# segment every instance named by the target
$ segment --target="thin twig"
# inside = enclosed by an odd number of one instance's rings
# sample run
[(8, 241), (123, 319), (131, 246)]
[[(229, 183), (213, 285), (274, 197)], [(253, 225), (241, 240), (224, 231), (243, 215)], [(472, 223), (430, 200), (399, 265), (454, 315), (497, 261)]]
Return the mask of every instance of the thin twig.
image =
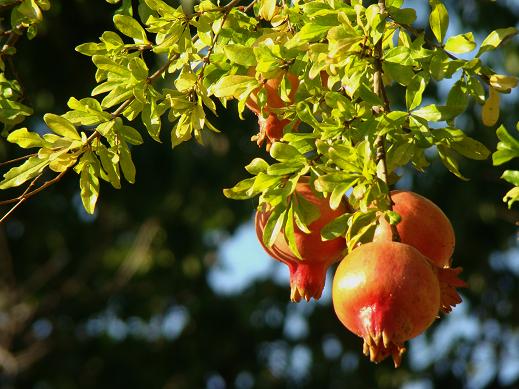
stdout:
[[(390, 112), (390, 104), (383, 81), (383, 70), (382, 66), (383, 48), (383, 41), (381, 37), (376, 44), (374, 50), (374, 60), (375, 72), (373, 76), (373, 86), (374, 92), (383, 100), (383, 112), (387, 113)], [(375, 140), (374, 145), (376, 151), (377, 177), (386, 184), (387, 190), (387, 201), (389, 209), (392, 210), (394, 204), (389, 193), (387, 164), (386, 157), (385, 142), (386, 138), (385, 135), (378, 135)], [(400, 237), (396, 227), (396, 225), (391, 224), (392, 238), (393, 241), (400, 241)], [(381, 14), (385, 14), (386, 10), (385, 5), (385, 0), (379, 0), (378, 4)]]
[(17, 158), (8, 161), (2, 162), (0, 162), (0, 167), (2, 167), (6, 165), (18, 162), (29, 158), (38, 155), (35, 153), (27, 155)]
[(7, 54), (7, 51), (14, 46), (20, 37), (22, 33), (21, 27), (17, 27), (12, 29), (5, 43), (0, 51), (0, 58)]
[[(26, 190), (22, 195), (16, 198), (0, 202), (0, 205), (5, 205), (17, 202), (17, 204), (12, 208), (16, 208), (22, 203), (48, 187), (61, 180), (63, 177), (69, 170), (68, 169), (60, 172), (57, 176), (50, 180), (44, 182), (42, 185), (30, 192)], [(11, 213), (13, 209), (12, 209), (5, 215), (0, 220), (0, 224), (5, 220), (7, 216)], [(35, 182), (35, 179), (30, 183)], [(30, 189), (31, 185), (27, 188)]]
[(3, 4), (0, 5), (0, 12), (4, 11), (5, 10), (13, 7), (23, 2), (23, 0), (13, 0), (12, 2)]

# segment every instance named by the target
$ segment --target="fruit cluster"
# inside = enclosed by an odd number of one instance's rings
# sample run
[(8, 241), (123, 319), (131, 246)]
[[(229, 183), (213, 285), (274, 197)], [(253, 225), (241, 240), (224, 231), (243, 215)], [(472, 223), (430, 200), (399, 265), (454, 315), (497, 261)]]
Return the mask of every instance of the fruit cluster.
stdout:
[(282, 231), (270, 247), (263, 242), (263, 232), (269, 217), (268, 209), (260, 208), (256, 214), (256, 230), (259, 241), (268, 254), (289, 267), (292, 301), (318, 299), (322, 293), (327, 269), (334, 263), (340, 260), (333, 280), (332, 295), (334, 309), (339, 319), (346, 328), (364, 339), (364, 352), (374, 363), (391, 356), (397, 368), (405, 351), (404, 342), (422, 333), (438, 318), (439, 312), (449, 313), (453, 307), (462, 301), (455, 288), (465, 286), (464, 282), (458, 278), (461, 268), (452, 268), (451, 264), (455, 241), (454, 232), (450, 222), (441, 209), (429, 200), (415, 193), (407, 191), (393, 191), (390, 195), (394, 205), (392, 209), (402, 217), (396, 228), (401, 242), (393, 241), (392, 227), (381, 215), (372, 242), (358, 245), (344, 257), (348, 242), (342, 237), (324, 242), (321, 237), (321, 228), (344, 213), (350, 212), (351, 208), (346, 199), (334, 210), (329, 207), (329, 199), (316, 192), (309, 178), (304, 177), (297, 185), (293, 195), (302, 197), (318, 209), (320, 216), (308, 225), (309, 231), (305, 232), (295, 226), (295, 239), (300, 258), (293, 253)]

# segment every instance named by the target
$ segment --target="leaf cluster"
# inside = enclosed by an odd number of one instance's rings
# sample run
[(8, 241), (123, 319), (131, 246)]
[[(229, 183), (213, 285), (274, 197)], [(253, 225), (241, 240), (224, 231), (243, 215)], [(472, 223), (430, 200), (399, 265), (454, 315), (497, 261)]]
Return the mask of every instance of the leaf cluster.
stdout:
[[(129, 1), (108, 0), (121, 5), (113, 19), (116, 31), (105, 31), (97, 42), (84, 43), (76, 48), (79, 53), (92, 57), (97, 84), (90, 97), (68, 100), (69, 111), (61, 115), (46, 114), (48, 133), (34, 134), (25, 128), (12, 131), (7, 140), (23, 147), (37, 148), (37, 152), (22, 164), (8, 171), (0, 185), (2, 189), (35, 182), (46, 170), (61, 174), (73, 169), (79, 176), (83, 205), (88, 212), (94, 213), (102, 179), (119, 189), (122, 177), (133, 183), (137, 171), (132, 161), (132, 147), (143, 143), (139, 121), (152, 139), (161, 143), (166, 126), (172, 147), (194, 138), (200, 143), (217, 130), (210, 122), (210, 115), (217, 115), (217, 103), (225, 106), (236, 99), (240, 116), (254, 98), (262, 116), (273, 114), (287, 122), (283, 138), (273, 144), (268, 159), (256, 158), (245, 168), (251, 176), (223, 192), (230, 198), (245, 199), (259, 196), (260, 207), (271, 212), (265, 231), (265, 243), (272, 244), (281, 230), (293, 246), (295, 225), (304, 232), (316, 212), (295, 194), (296, 184), (303, 179), (309, 179), (313, 188), (327, 198), (334, 210), (347, 198), (355, 211), (336, 220), (322, 230), (323, 240), (346, 235), (352, 245), (371, 239), (380, 211), (395, 224), (398, 220), (387, 200), (389, 186), (397, 181), (402, 168), (411, 167), (421, 172), (430, 164), (427, 154), (434, 150), (447, 169), (460, 178), (465, 179), (457, 164), (460, 157), (481, 160), (489, 157), (489, 150), (458, 127), (456, 119), (466, 111), (471, 101), (482, 106), (483, 123), (490, 126), (498, 122), (500, 94), (509, 93), (517, 84), (517, 78), (496, 73), (482, 61), (482, 54), (496, 49), (518, 32), (514, 27), (490, 32), (471, 59), (459, 59), (454, 54), (467, 54), (476, 50), (477, 45), (471, 32), (449, 37), (445, 36), (450, 20), (442, 1), (430, 0), (429, 27), (434, 38), (412, 26), (417, 15), (413, 8), (403, 8), (402, 0), (386, 0), (384, 8), (379, 4), (364, 6), (362, 1), (308, 1), (289, 4), (272, 0), (258, 0), (245, 7), (235, 0), (224, 6), (204, 0), (188, 13), (161, 0), (140, 0), (137, 8)], [(454, 79), (446, 101), (434, 103), (422, 100), (428, 84)], [(278, 80), (276, 92), (283, 106), (269, 107), (268, 80)], [(298, 77), (299, 85), (295, 91), (289, 77)], [(44, 10), (43, 1), (31, 3)], [(381, 175), (381, 165), (388, 171)]]

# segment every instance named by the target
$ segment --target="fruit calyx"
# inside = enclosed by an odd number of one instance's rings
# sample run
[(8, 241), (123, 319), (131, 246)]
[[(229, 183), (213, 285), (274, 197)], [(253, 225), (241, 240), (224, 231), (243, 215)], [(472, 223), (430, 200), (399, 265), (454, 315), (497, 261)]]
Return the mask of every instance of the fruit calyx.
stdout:
[(466, 282), (457, 277), (462, 271), (462, 267), (451, 268), (447, 267), (441, 268), (435, 268), (439, 282), (440, 288), (440, 309), (442, 312), (447, 314), (451, 312), (453, 307), (462, 302), (462, 300), (456, 289), (456, 288), (467, 287)]

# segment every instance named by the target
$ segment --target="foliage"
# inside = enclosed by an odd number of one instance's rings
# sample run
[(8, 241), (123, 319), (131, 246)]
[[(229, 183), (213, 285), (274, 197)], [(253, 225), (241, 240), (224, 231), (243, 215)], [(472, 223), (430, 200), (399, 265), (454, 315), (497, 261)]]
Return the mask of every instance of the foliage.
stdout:
[[(144, 142), (134, 123), (140, 119), (151, 138), (160, 142), (164, 116), (169, 121), (172, 148), (193, 138), (203, 144), (208, 131), (218, 131), (208, 118), (217, 111), (216, 100), (224, 105), (236, 98), (240, 116), (251, 93), (258, 93), (261, 110), (266, 102), (261, 87), (262, 80), (281, 76), (279, 94), (287, 106), (275, 110), (276, 115), (291, 122), (282, 140), (274, 144), (270, 151), (274, 164), (257, 157), (245, 168), (253, 176), (224, 191), (229, 198), (243, 199), (257, 196), (271, 208), (271, 217), (265, 229), (264, 240), (271, 245), (282, 228), (290, 243), (294, 242), (293, 221), (304, 230), (309, 209), (293, 199), (294, 187), (302, 175), (310, 175), (319, 191), (331, 194), (330, 205), (335, 209), (346, 192), (351, 191), (350, 201), (356, 211), (325, 228), (324, 236), (347, 235), (350, 247), (370, 239), (377, 219), (375, 209), (386, 210), (387, 218), (397, 221), (388, 201), (388, 186), (398, 180), (398, 169), (409, 164), (420, 172), (427, 168), (426, 149), (435, 148), (444, 165), (459, 178), (465, 179), (458, 165), (459, 156), (482, 161), (490, 155), (487, 148), (457, 127), (455, 119), (467, 109), (470, 98), (482, 106), (482, 122), (490, 127), (498, 121), (500, 94), (510, 92), (517, 84), (517, 78), (496, 73), (481, 60), (481, 55), (499, 47), (518, 32), (515, 28), (496, 29), (485, 38), (474, 56), (462, 60), (453, 55), (474, 52), (477, 46), (472, 32), (446, 37), (450, 17), (441, 1), (431, 0), (429, 21), (434, 40), (413, 27), (417, 12), (411, 8), (402, 8), (402, 1), (394, 0), (365, 6), (359, 0), (338, 2), (311, 1), (290, 6), (267, 0), (253, 2), (245, 8), (236, 0), (222, 7), (205, 0), (195, 6), (194, 13), (189, 14), (160, 0), (142, 0), (135, 16), (130, 2), (124, 1), (113, 19), (117, 31), (104, 31), (99, 41), (78, 45), (77, 51), (92, 58), (97, 85), (88, 98), (70, 98), (67, 112), (61, 115), (47, 114), (44, 119), (50, 132), (40, 135), (23, 128), (11, 132), (6, 140), (22, 147), (38, 149), (26, 161), (6, 172), (0, 188), (4, 189), (27, 184), (31, 187), (49, 170), (57, 174), (54, 181), (72, 169), (80, 176), (81, 198), (86, 211), (93, 214), (99, 196), (100, 180), (108, 182), (115, 188), (121, 188), (121, 177), (133, 184), (136, 174), (131, 147)], [(50, 3), (25, 0), (12, 9), (12, 28), (26, 28), (29, 38), (34, 37), (36, 24)], [(423, 94), (429, 83), (456, 78), (444, 103), (423, 102)], [(10, 103), (10, 96), (16, 96), (17, 83), (11, 83), (4, 101), (15, 111), (3, 122), (10, 126), (30, 113), (27, 107)], [(293, 102), (288, 100), (291, 86), (287, 72), (295, 73), (301, 81)], [(163, 59), (160, 68), (149, 70), (148, 53)], [(405, 100), (405, 106), (393, 102), (399, 95)], [(18, 199), (30, 197), (37, 189), (22, 194)], [(302, 122), (301, 130), (294, 130), (296, 122)]]
[[(496, 134), (500, 141), (497, 146), (497, 150), (492, 155), (492, 159), (495, 166), (503, 164), (514, 158), (519, 158), (519, 141), (509, 134), (503, 125), (497, 129)], [(519, 171), (515, 170), (505, 170), (502, 175), (501, 178), (515, 186), (507, 192), (503, 199), (503, 201), (508, 203), (508, 207), (510, 208), (514, 202), (519, 201)], [(519, 121), (517, 127), (519, 132)]]

